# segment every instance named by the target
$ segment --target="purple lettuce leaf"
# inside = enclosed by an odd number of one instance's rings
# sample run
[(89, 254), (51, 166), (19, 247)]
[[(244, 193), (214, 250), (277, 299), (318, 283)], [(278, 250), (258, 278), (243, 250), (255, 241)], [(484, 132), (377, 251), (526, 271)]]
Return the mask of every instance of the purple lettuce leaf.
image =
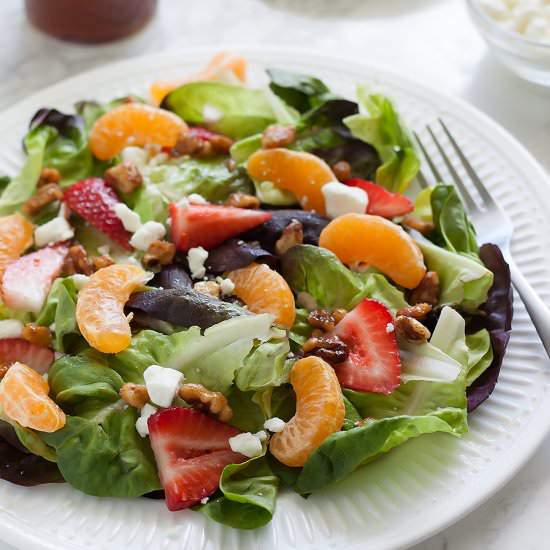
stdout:
[(476, 380), (470, 386), (467, 391), (468, 401), (468, 411), (471, 412), (490, 396), (496, 385), (510, 336), (512, 326), (513, 308), (513, 291), (509, 266), (506, 262), (499, 247), (493, 244), (484, 244), (479, 251), (479, 255), (484, 265), (494, 273), (494, 282), (489, 292), (488, 299), (484, 307), (485, 316), (475, 318), (469, 323), (468, 330), (478, 330), (485, 327), (489, 332), (493, 351), (493, 361), (487, 370)]
[(192, 280), (184, 266), (173, 264), (163, 267), (155, 276), (151, 282), (151, 286), (157, 286), (166, 289), (173, 289), (184, 290), (191, 289), (193, 285)]
[(240, 239), (231, 239), (209, 252), (208, 259), (204, 262), (209, 273), (221, 273), (226, 271), (230, 271), (244, 267), (255, 261), (268, 264), (271, 267), (276, 267), (277, 262), (277, 258), (267, 251), (263, 249), (257, 244), (246, 242)]

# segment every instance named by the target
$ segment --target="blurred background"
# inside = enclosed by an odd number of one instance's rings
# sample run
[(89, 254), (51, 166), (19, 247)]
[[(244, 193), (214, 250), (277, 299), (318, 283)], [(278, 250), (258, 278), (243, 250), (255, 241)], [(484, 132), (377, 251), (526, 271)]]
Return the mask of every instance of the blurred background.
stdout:
[[(123, 28), (109, 30), (114, 34), (135, 31), (130, 37), (102, 44), (87, 45), (58, 40), (36, 29), (27, 19), (24, 0), (1, 0), (0, 67), (0, 109), (8, 108), (29, 95), (86, 70), (139, 55), (180, 50), (183, 60), (186, 48), (205, 46), (235, 49), (240, 45), (293, 46), (364, 62), (417, 80), (444, 93), (460, 97), (478, 107), (510, 131), (550, 172), (550, 91), (521, 80), (499, 64), (482, 39), (467, 10), (465, 0), (202, 0), (196, 3), (177, 0), (159, 0), (153, 11), (154, 0), (147, 0), (141, 8), (135, 7), (132, 0), (111, 0)], [(550, 528), (545, 520), (550, 483), (550, 440), (543, 447), (515, 480), (480, 509), (443, 533), (418, 546), (416, 550), (538, 549), (547, 548)], [(30, 2), (37, 24), (48, 24), (44, 6), (52, 6), (54, 0), (36, 0)], [(72, 0), (90, 10), (105, 2), (101, 0), (84, 1)], [(0, 542), (0, 550), (10, 548)], [(137, 31), (151, 16), (150, 21)]]

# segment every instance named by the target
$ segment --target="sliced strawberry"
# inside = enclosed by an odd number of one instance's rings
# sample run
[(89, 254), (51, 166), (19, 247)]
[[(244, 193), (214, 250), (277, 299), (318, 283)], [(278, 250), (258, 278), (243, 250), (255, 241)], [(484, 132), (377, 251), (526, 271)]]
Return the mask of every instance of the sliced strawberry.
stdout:
[(20, 362), (32, 368), (41, 374), (46, 373), (54, 361), (54, 352), (49, 349), (29, 342), (23, 339), (17, 338), (9, 338), (5, 339), (0, 339), (0, 365), (4, 365), (8, 366), (16, 362)]
[(371, 392), (386, 394), (392, 393), (400, 384), (401, 362), (393, 322), (393, 318), (388, 308), (376, 300), (365, 299), (342, 319), (332, 332), (347, 344), (349, 351), (348, 359), (343, 363), (335, 366), (335, 371), (342, 386), (358, 391)]
[(208, 204), (201, 204), (179, 205), (173, 202), (170, 207), (172, 239), (178, 249), (186, 251), (193, 247), (203, 246), (206, 250), (213, 248), (230, 238), (234, 237), (259, 225), (271, 219), (272, 213), (263, 211)]
[(387, 218), (391, 218), (404, 215), (410, 212), (414, 209), (414, 205), (412, 201), (402, 194), (390, 192), (381, 186), (363, 179), (355, 178), (345, 180), (345, 184), (354, 187), (358, 187), (364, 190), (367, 194), (369, 199), (367, 209), (368, 214), (381, 216)]
[(67, 246), (62, 245), (58, 246), (47, 247), (27, 255), (23, 256), (9, 264), (4, 273), (2, 280), (2, 299), (9, 308), (16, 310), (28, 311), (36, 313), (40, 311), (49, 292), (53, 281), (60, 275), (68, 250)]
[(120, 245), (129, 250), (133, 250), (129, 242), (131, 234), (125, 230), (121, 221), (115, 214), (114, 206), (121, 202), (112, 188), (107, 185), (102, 178), (90, 178), (71, 185), (64, 192), (64, 200), (68, 207), (89, 223)]
[(177, 510), (186, 508), (198, 503), (202, 498), (210, 496), (218, 489), (221, 473), (226, 465), (246, 461), (247, 456), (231, 451), (228, 439), (240, 433), (239, 430), (205, 415), (197, 410), (178, 407), (173, 407), (159, 412), (151, 416), (148, 421), (150, 440), (158, 468), (160, 479), (165, 491), (168, 510)]

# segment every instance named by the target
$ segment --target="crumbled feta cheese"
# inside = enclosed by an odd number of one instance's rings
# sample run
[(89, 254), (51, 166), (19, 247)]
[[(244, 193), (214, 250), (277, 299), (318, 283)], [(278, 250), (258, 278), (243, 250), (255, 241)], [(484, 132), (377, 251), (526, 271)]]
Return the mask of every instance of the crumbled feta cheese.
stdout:
[(144, 372), (144, 376), (145, 384), (149, 394), (150, 400), (154, 403), (162, 407), (169, 407), (172, 403), (179, 385), (183, 378), (183, 374), (175, 369), (165, 368), (158, 365), (150, 365)]
[(208, 252), (202, 247), (196, 247), (189, 249), (187, 256), (189, 267), (191, 274), (192, 278), (196, 279), (200, 279), (204, 277), (206, 273), (206, 269), (204, 265), (205, 262), (208, 257)]
[(55, 322), (53, 323), (51, 323), (48, 328), (49, 328), (49, 330), (53, 333), (55, 333), (56, 329), (56, 325)]
[(153, 221), (148, 221), (136, 231), (130, 240), (130, 244), (135, 248), (145, 252), (154, 241), (162, 239), (166, 233), (165, 227), (161, 223)]
[(137, 213), (131, 210), (125, 203), (119, 203), (114, 206), (115, 215), (119, 218), (123, 225), (126, 230), (132, 233), (136, 232), (140, 229), (142, 225), (140, 217)]
[(202, 112), (204, 122), (210, 123), (214, 123), (219, 121), (223, 116), (223, 112), (219, 110), (216, 106), (209, 104), (205, 104), (203, 108), (203, 114)]
[(395, 331), (395, 327), (393, 323), (389, 322), (386, 326), (386, 333), (388, 333), (389, 334), (394, 332)]
[(216, 280), (220, 286), (220, 290), (223, 296), (225, 296), (233, 294), (235, 287), (235, 285), (232, 280), (227, 278), (217, 277)]
[(261, 430), (253, 434), (253, 435), (259, 439), (262, 442), (266, 441), (268, 439), (268, 435), (265, 430)]
[(150, 404), (146, 404), (141, 410), (140, 415), (136, 421), (136, 429), (140, 436), (143, 438), (149, 435), (148, 421), (149, 417), (156, 413), (158, 409)]
[(229, 438), (229, 443), (231, 450), (242, 454), (248, 457), (252, 457), (259, 456), (262, 452), (262, 443), (259, 437), (249, 432), (241, 433), (233, 437)]
[(97, 250), (100, 255), (109, 255), (111, 251), (111, 249), (109, 245), (104, 245), (97, 247)]
[(21, 336), (24, 326), (22, 322), (18, 320), (12, 319), (5, 320), (0, 320), (0, 339), (14, 338), (18, 338)]
[(273, 417), (269, 419), (267, 419), (264, 423), (264, 428), (269, 431), (274, 433), (279, 432), (283, 430), (286, 424), (286, 422), (281, 419), (277, 417)]
[(205, 504), (209, 501), (209, 497), (203, 497), (200, 501), (200, 503), (204, 505)]
[(184, 209), (188, 208), (189, 204), (189, 201), (187, 196), (183, 196), (180, 200), (177, 201), (176, 205), (180, 208)]
[(36, 247), (41, 248), (47, 245), (70, 239), (74, 236), (74, 230), (64, 217), (56, 217), (44, 224), (37, 227), (34, 234)]
[(195, 204), (208, 204), (208, 201), (201, 195), (197, 193), (193, 193), (187, 196), (187, 198), (190, 203)]
[(296, 299), (298, 305), (307, 309), (310, 310), (318, 309), (318, 305), (314, 297), (308, 293), (304, 291), (300, 291), (297, 295), (297, 301)]
[(144, 167), (148, 161), (148, 154), (143, 148), (133, 146), (129, 146), (124, 148), (121, 152), (121, 157), (123, 162), (129, 162), (140, 168)]
[(90, 277), (83, 274), (75, 274), (71, 276), (71, 278), (75, 285), (77, 289), (77, 290), (81, 290), (89, 281)]
[(321, 188), (325, 200), (326, 212), (329, 217), (333, 218), (350, 213), (365, 213), (368, 205), (368, 194), (361, 188), (348, 186), (339, 182), (329, 182)]

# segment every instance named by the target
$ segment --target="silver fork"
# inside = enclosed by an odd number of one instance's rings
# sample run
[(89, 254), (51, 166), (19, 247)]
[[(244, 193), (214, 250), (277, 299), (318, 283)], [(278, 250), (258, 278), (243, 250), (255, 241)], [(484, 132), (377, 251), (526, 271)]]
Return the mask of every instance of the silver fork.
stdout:
[[(498, 245), (510, 267), (512, 281), (522, 300), (528, 312), (546, 351), (550, 358), (550, 311), (519, 270), (510, 254), (510, 244), (513, 233), (513, 226), (507, 214), (496, 204), (453, 136), (444, 122), (440, 118), (439, 122), (466, 173), (478, 192), (480, 200), (476, 200), (469, 191), (432, 128), (427, 126), (428, 132), (451, 175), (482, 242), (488, 242)], [(444, 181), (435, 163), (417, 134), (413, 133), (425, 157), (431, 172), (438, 183)], [(421, 187), (428, 187), (428, 182), (425, 175), (420, 171), (417, 179)]]

